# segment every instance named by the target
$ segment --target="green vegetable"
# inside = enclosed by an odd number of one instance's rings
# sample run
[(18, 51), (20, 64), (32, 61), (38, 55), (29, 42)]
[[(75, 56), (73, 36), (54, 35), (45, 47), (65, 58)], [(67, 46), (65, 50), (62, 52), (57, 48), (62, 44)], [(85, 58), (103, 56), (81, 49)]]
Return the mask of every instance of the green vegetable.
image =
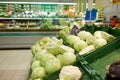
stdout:
[(37, 60), (34, 56), (32, 59), (32, 63)]
[(40, 27), (43, 28), (49, 29), (50, 28), (53, 26), (52, 21), (53, 20), (42, 20), (41, 23)]
[(67, 27), (63, 28), (63, 29), (59, 31), (59, 36), (65, 40), (67, 36), (68, 35), (69, 35), (71, 31), (70, 28), (71, 27)]
[(66, 52), (70, 52), (74, 53), (74, 49), (68, 46), (62, 45), (60, 46), (59, 47), (59, 51), (63, 54)]
[(74, 53), (70, 52), (65, 52), (62, 56), (61, 55), (62, 59), (61, 61), (63, 62), (61, 62), (63, 66), (70, 65), (74, 63), (75, 61), (76, 63), (76, 55)]
[(36, 60), (40, 60), (41, 56), (41, 54), (48, 54), (47, 50), (41, 50), (41, 51), (37, 53), (34, 57)]
[(109, 42), (117, 38), (115, 37), (114, 36), (107, 33), (108, 32), (100, 31), (96, 31), (94, 34), (95, 37), (98, 38), (104, 38), (105, 40)]
[(85, 40), (85, 42), (88, 37), (92, 37), (93, 36), (90, 32), (84, 31), (80, 31), (78, 34), (78, 35), (81, 40)]
[(54, 55), (58, 55), (60, 53), (59, 48), (59, 46), (55, 45), (57, 46), (46, 47), (48, 48), (46, 48), (48, 52)]
[(65, 66), (64, 65), (63, 55), (62, 54), (58, 54), (60, 55), (57, 55), (57, 59), (59, 59), (61, 63), (61, 67)]
[(79, 52), (80, 55), (88, 54), (89, 53), (95, 50), (95, 49), (94, 45), (90, 45), (86, 47)]
[(109, 42), (114, 40), (115, 39), (117, 38), (115, 37), (114, 36), (109, 34), (105, 32), (102, 32), (102, 36), (105, 40)]
[(88, 45), (92, 45), (94, 43), (95, 39), (95, 38), (91, 33), (87, 36), (86, 41), (86, 42)]
[(77, 42), (75, 41), (80, 41), (80, 38), (78, 36), (72, 35), (68, 35), (67, 38), (66, 42), (72, 46), (75, 45), (73, 44)]
[(101, 38), (97, 39), (94, 41), (94, 44), (95, 48), (99, 48), (107, 44), (107, 41), (105, 39)]
[(61, 68), (61, 64), (59, 59), (55, 58), (51, 58), (53, 59), (50, 59), (46, 62), (45, 67), (46, 72), (49, 74), (53, 73), (53, 72), (57, 71)]
[(59, 40), (54, 41), (56, 40), (54, 40), (47, 45), (46, 50), (50, 53), (54, 55), (58, 55), (60, 53), (59, 49), (59, 45), (60, 47), (63, 43), (63, 40), (61, 39)]
[(98, 39), (101, 38), (102, 38), (102, 31), (97, 31), (94, 33), (94, 37)]
[(70, 23), (66, 20), (62, 19), (63, 20), (59, 20), (59, 24), (62, 26), (66, 26)]
[(40, 61), (37, 60), (33, 62), (31, 66), (31, 69), (34, 70), (36, 68), (41, 66)]
[(74, 45), (74, 49), (79, 52), (80, 51), (89, 45), (84, 41), (83, 40), (79, 40), (75, 42)]
[(41, 46), (40, 48), (39, 44), (37, 44), (31, 47), (31, 51), (33, 55), (33, 56), (40, 51), (41, 51)]
[(49, 53), (44, 53), (46, 54), (40, 54), (38, 58), (38, 60), (40, 60), (42, 66), (45, 66), (46, 62), (53, 58), (55, 58), (55, 56)]
[(31, 76), (32, 79), (42, 78), (45, 77), (46, 73), (44, 68), (42, 67), (37, 67), (39, 68), (35, 68), (32, 73)]

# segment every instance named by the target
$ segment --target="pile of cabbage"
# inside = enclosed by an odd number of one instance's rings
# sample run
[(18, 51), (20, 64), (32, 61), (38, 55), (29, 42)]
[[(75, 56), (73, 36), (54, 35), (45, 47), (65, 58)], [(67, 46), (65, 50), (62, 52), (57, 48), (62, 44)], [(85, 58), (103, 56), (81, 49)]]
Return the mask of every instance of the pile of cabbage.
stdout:
[(76, 55), (74, 53), (74, 49), (68, 46), (66, 46), (63, 44), (63, 40), (62, 39), (58, 39), (55, 37), (45, 37), (41, 39), (34, 44), (31, 48), (31, 49), (33, 56), (31, 66), (31, 71), (30, 80), (43, 80), (43, 78), (49, 74), (51, 74), (59, 70), (64, 66), (70, 65), (74, 63), (75, 61), (76, 63)]
[(105, 45), (109, 42), (115, 39), (115, 38), (117, 38), (112, 35), (107, 33), (108, 32), (102, 31), (95, 31), (92, 35), (90, 32), (82, 30), (82, 31), (74, 25), (72, 29), (69, 27), (67, 27), (59, 32), (59, 36), (62, 38), (63, 38), (64, 41), (70, 46), (75, 49), (75, 51), (79, 52), (80, 55), (85, 55), (101, 47)]

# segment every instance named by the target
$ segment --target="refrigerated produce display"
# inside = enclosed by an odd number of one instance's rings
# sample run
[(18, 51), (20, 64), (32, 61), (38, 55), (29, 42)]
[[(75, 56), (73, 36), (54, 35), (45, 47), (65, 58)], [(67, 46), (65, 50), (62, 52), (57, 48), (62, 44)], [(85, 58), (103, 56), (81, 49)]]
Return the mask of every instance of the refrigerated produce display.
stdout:
[[(19, 1), (13, 0), (5, 0), (0, 2), (0, 80), (112, 80), (119, 80), (118, 74), (120, 73), (119, 69), (119, 62), (115, 63), (116, 61), (120, 61), (120, 43), (119, 14), (119, 8), (120, 2), (117, 0), (74, 0), (76, 1), (70, 0), (49, 0), (51, 1), (43, 0), (23, 0)], [(113, 19), (114, 17), (115, 15), (115, 19)], [(110, 24), (115, 24), (113, 25)]]

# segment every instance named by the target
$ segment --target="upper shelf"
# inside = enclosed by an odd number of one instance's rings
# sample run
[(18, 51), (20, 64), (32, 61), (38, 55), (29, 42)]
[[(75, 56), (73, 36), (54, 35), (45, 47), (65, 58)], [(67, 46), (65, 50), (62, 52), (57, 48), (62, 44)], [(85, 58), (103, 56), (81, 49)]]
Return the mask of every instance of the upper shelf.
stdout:
[(66, 4), (71, 5), (69, 4), (74, 5), (78, 4), (75, 2), (47, 2), (43, 1), (45, 2), (33, 1), (28, 1), (30, 0), (26, 1), (22, 1), (24, 2), (20, 1), (21, 2), (17, 1), (16, 2), (14, 1), (10, 1), (12, 2), (8, 1), (2, 2), (4, 1), (1, 2), (0, 0), (0, 3), (9, 4), (62, 4), (62, 5)]
[(49, 19), (58, 19), (71, 20), (82, 20), (84, 18), (0, 18), (0, 20), (36, 20)]

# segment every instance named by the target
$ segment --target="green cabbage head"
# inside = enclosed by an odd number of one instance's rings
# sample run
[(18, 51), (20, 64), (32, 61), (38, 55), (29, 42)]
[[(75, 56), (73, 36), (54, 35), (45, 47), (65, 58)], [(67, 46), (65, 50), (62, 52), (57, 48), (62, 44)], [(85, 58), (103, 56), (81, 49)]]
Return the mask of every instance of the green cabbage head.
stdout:
[(39, 68), (35, 68), (32, 73), (31, 76), (32, 79), (42, 78), (45, 77), (46, 73), (44, 68), (42, 67), (37, 67)]
[(80, 51), (89, 45), (84, 41), (83, 40), (79, 40), (75, 42), (74, 45), (74, 49), (79, 52)]
[(48, 74), (50, 74), (59, 70), (60, 70), (61, 66), (61, 63), (59, 59), (55, 58), (51, 59), (50, 59), (46, 62), (45, 67), (45, 69)]
[(103, 38), (98, 38), (100, 39), (96, 39), (94, 42), (94, 45), (96, 49), (101, 47), (107, 44), (107, 41)]

